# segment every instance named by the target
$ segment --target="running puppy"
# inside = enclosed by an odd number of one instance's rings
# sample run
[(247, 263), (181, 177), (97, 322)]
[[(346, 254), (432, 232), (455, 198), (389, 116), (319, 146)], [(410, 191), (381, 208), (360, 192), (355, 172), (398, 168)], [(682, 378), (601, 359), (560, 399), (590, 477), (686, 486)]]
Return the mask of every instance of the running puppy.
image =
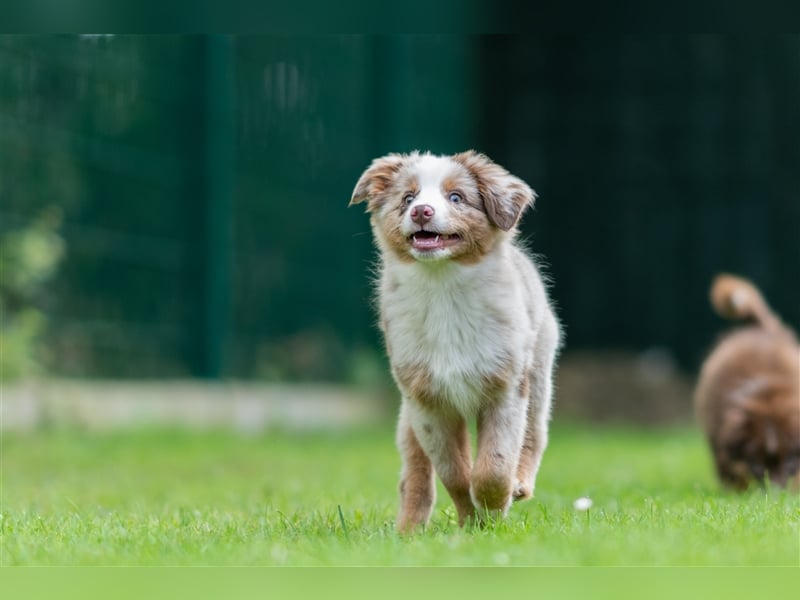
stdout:
[(783, 324), (770, 309), (757, 289), (749, 281), (723, 273), (717, 277), (711, 288), (711, 302), (717, 313), (731, 320), (746, 320), (748, 324), (729, 333), (719, 342), (703, 365), (695, 395), (696, 410), (709, 441), (719, 478), (723, 484), (736, 489), (745, 489), (753, 481), (762, 484), (768, 479), (773, 485), (797, 488), (800, 482), (800, 348), (793, 332)]
[[(561, 332), (536, 265), (514, 242), (517, 222), (536, 196), (529, 186), (483, 155), (470, 151), (448, 157), (428, 153), (392, 154), (374, 160), (358, 181), (349, 204), (366, 203), (380, 258), (378, 289), (380, 322), (393, 375), (403, 397), (396, 439), (402, 458), (398, 529), (404, 533), (428, 522), (435, 499), (435, 472), (440, 478), (456, 506), (460, 525), (488, 514), (505, 515), (512, 501), (532, 497), (536, 475), (548, 440), (553, 371)], [(473, 464), (466, 419), (477, 418), (477, 454)]]

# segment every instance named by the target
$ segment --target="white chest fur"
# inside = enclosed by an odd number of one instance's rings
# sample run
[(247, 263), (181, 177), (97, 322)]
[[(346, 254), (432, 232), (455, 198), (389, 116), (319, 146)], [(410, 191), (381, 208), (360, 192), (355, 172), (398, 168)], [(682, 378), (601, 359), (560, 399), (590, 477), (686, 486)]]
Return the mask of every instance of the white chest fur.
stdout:
[(428, 390), (465, 416), (474, 414), (484, 398), (486, 383), (501, 372), (511, 376), (521, 370), (527, 333), (530, 329), (521, 289), (514, 279), (484, 263), (472, 266), (447, 263), (442, 265), (399, 264), (385, 265), (381, 285), (381, 310), (390, 359), (396, 375), (401, 369), (422, 368), (430, 377)]

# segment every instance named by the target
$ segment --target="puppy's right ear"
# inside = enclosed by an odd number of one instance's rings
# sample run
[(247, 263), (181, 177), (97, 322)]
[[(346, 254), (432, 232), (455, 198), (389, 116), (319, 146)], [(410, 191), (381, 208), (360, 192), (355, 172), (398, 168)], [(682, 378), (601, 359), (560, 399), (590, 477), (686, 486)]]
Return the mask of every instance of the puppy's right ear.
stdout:
[(400, 169), (405, 159), (402, 154), (392, 153), (380, 158), (374, 159), (369, 167), (364, 172), (359, 179), (352, 194), (348, 207), (365, 201), (370, 201), (366, 210), (372, 210), (372, 200), (384, 193), (390, 186), (394, 178)]

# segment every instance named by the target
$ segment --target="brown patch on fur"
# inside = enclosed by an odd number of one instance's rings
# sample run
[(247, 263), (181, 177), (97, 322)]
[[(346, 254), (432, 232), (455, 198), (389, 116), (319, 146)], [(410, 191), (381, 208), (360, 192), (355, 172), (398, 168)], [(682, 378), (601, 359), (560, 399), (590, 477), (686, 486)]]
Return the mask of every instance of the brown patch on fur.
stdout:
[(418, 363), (403, 365), (396, 367), (395, 371), (395, 375), (401, 385), (412, 397), (416, 398), (426, 390), (430, 388), (432, 383), (432, 376), (429, 369), (424, 364)]
[(457, 192), (463, 195), (464, 193), (463, 189), (465, 181), (464, 175), (454, 174), (443, 179), (440, 189), (441, 193), (446, 196), (451, 192)]
[(490, 221), (499, 228), (505, 231), (511, 230), (517, 223), (524, 209), (534, 201), (535, 194), (527, 184), (507, 171), (482, 154), (470, 150), (453, 156), (453, 159), (463, 165), (475, 179), (479, 193)]
[[(389, 249), (400, 262), (410, 263), (416, 262), (414, 258), (410, 253), (410, 244), (407, 236), (402, 233), (401, 228), (402, 220), (407, 208), (403, 200), (406, 194), (418, 194), (419, 184), (415, 174), (404, 170), (408, 157), (401, 155), (396, 155), (401, 157), (401, 164), (383, 171), (378, 180), (379, 184), (374, 189), (369, 197), (367, 211), (371, 213), (371, 225), (374, 230), (380, 229)], [(362, 177), (368, 176), (369, 170)]]
[(481, 390), (482, 395), (485, 400), (495, 401), (501, 399), (510, 385), (510, 381), (512, 373), (512, 366), (509, 364), (505, 364), (495, 372), (483, 374), (481, 378), (482, 389)]
[(511, 354), (506, 352), (501, 357), (498, 365), (493, 371), (482, 374), (482, 394), (485, 399), (490, 400), (500, 399), (514, 383), (513, 378), (515, 367), (515, 363), (514, 358)]
[[(397, 214), (388, 216), (382, 229), (384, 237), (388, 245), (389, 249), (399, 261), (406, 263), (411, 263), (415, 262), (415, 258), (409, 254), (410, 245), (406, 236), (400, 230), (402, 211)], [(373, 216), (373, 227), (377, 226)]]
[(375, 159), (358, 180), (353, 192), (349, 205), (368, 201), (367, 211), (375, 211), (377, 202), (389, 191), (395, 181), (396, 176), (405, 161), (405, 157), (400, 154), (392, 153), (380, 158)]
[(530, 391), (530, 377), (526, 372), (522, 377), (519, 383), (518, 389), (518, 393), (519, 397), (524, 399), (528, 398)]
[(460, 215), (458, 232), (464, 242), (454, 251), (452, 260), (465, 265), (478, 264), (497, 245), (499, 234), (492, 227), (485, 213), (473, 208), (466, 208), (464, 213)]
[[(446, 403), (441, 390), (436, 389), (430, 369), (422, 362), (396, 366), (393, 372), (398, 383), (404, 391), (424, 408), (430, 410), (438, 410)], [(513, 371), (513, 365), (510, 357), (495, 371), (481, 375), (481, 386), (480, 393), (484, 400), (490, 403), (503, 397), (504, 393), (508, 389)]]
[(434, 409), (442, 404), (441, 396), (432, 390), (433, 384), (432, 374), (426, 365), (419, 363), (396, 366), (393, 371), (396, 379), (401, 388), (412, 398), (425, 408)]
[(416, 194), (418, 190), (418, 182), (414, 174), (403, 171), (409, 157), (398, 154), (390, 154), (373, 161), (370, 167), (363, 173), (354, 190), (350, 205), (367, 201), (367, 212), (371, 213), (371, 224), (374, 229), (380, 228), (390, 249), (401, 262), (412, 263), (416, 260), (409, 254), (409, 245), (407, 237), (400, 230), (401, 221), (406, 208), (401, 199), (408, 193)]
[(704, 363), (695, 393), (696, 410), (707, 435), (720, 481), (727, 486), (742, 490), (754, 482), (762, 483), (767, 476), (774, 485), (787, 486), (800, 477), (800, 348), (794, 335), (770, 310), (755, 287), (747, 281), (729, 276), (717, 278), (712, 289), (712, 303), (722, 315), (737, 318), (755, 318), (759, 324), (736, 330), (722, 339)]

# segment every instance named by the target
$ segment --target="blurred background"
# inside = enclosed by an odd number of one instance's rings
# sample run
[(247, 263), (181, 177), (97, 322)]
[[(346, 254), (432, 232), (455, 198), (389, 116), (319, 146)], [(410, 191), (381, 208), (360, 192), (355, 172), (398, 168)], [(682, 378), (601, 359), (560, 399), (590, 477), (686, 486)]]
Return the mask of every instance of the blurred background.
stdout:
[(83, 36), (0, 36), (0, 364), (6, 425), (50, 419), (62, 398), (96, 397), (102, 403), (129, 389), (131, 402), (176, 402), (183, 392), (191, 414), (207, 396), (209, 405), (243, 393), (252, 403), (237, 418), (244, 423), (259, 423), (259, 397), (299, 408), (293, 389), (317, 408), (298, 415), (300, 422), (347, 398), (364, 397), (363, 407), (385, 406), (388, 415), (397, 401), (370, 304), (370, 266), (375, 257), (366, 214), (347, 206), (354, 183), (373, 157), (392, 151), (482, 151), (532, 185), (540, 199), (522, 223), (522, 233), (552, 275), (551, 293), (566, 331), (555, 417), (660, 422), (691, 419), (691, 385), (704, 355), (725, 325), (710, 309), (706, 294), (713, 275), (723, 269), (752, 278), (787, 323), (800, 325), (800, 109), (800, 36), (158, 36), (91, 35)]

